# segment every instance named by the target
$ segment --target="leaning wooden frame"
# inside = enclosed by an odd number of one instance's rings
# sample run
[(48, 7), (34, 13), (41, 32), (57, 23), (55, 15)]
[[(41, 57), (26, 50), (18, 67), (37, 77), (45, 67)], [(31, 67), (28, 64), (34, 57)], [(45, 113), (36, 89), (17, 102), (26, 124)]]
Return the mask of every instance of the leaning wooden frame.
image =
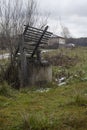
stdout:
[(48, 27), (47, 25), (44, 30), (39, 29), (34, 27), (30, 27), (29, 25), (24, 25), (25, 27), (25, 29), (23, 33), (20, 38), (21, 39), (17, 49), (15, 53), (15, 58), (19, 51), (20, 57), (20, 61), (21, 73), (20, 84), (21, 86), (25, 86), (25, 85), (27, 81), (27, 56), (28, 58), (28, 59), (32, 60), (30, 61), (37, 60), (39, 62), (41, 62), (40, 52), (41, 50), (44, 46), (45, 45), (47, 44), (50, 37), (51, 37), (52, 33), (47, 31)]

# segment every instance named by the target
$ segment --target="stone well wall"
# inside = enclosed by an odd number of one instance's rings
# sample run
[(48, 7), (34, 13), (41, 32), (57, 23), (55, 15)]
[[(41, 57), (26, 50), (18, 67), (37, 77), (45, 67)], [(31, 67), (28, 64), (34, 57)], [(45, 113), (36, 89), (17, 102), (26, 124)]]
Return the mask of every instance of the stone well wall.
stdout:
[(27, 69), (28, 83), (28, 84), (33, 85), (38, 85), (47, 83), (52, 81), (52, 66), (47, 63), (34, 63), (30, 62), (32, 63), (28, 63)]

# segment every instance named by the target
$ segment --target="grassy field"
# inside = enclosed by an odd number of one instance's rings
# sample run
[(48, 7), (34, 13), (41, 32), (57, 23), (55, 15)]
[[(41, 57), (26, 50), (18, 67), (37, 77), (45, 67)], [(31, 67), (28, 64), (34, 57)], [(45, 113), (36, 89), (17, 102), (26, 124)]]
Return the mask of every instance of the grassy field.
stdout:
[(45, 53), (45, 57), (53, 64), (53, 79), (63, 76), (64, 76), (69, 79), (69, 78), (72, 79), (68, 81), (73, 82), (75, 83), (75, 79), (76, 81), (87, 80), (87, 48), (82, 47), (80, 48), (70, 49), (66, 48), (66, 49), (64, 48), (53, 51), (46, 54)]
[(49, 91), (45, 92), (42, 92), (33, 90), (23, 89), (25, 90), (20, 90), (20, 92), (14, 91), (9, 88), (7, 90), (7, 86), (6, 84), (2, 85), (4, 86), (4, 93), (3, 91), (1, 92), (0, 101), (0, 130), (46, 130), (87, 130), (87, 82), (83, 83), (79, 82), (81, 83), (70, 85), (68, 85), (60, 87), (50, 88)]
[[(39, 89), (41, 88), (36, 87), (29, 89), (30, 88), (21, 89), (18, 91), (11, 88), (10, 87), (7, 83), (4, 83), (0, 85), (0, 130), (87, 130), (87, 77), (87, 48), (78, 48), (71, 50), (67, 49), (57, 50), (45, 55), (47, 58), (62, 54), (63, 57), (67, 56), (70, 58), (76, 58), (76, 60), (75, 64), (71, 64), (67, 66), (67, 62), (64, 60), (68, 58), (62, 58), (62, 60), (64, 59), (62, 66), (58, 65), (57, 64), (53, 65), (53, 82), (45, 86), (45, 89)], [(63, 72), (62, 74), (66, 76), (68, 81), (67, 84), (60, 87), (56, 84), (55, 79), (59, 76), (61, 72)], [(65, 66), (64, 64), (65, 62), (66, 64)]]

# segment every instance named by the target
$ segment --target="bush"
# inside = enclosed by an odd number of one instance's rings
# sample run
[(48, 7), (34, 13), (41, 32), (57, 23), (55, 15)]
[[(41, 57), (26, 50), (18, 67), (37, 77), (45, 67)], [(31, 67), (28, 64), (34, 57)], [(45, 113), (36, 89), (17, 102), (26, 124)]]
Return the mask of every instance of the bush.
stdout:
[(12, 96), (12, 90), (10, 86), (5, 82), (1, 84), (0, 85), (0, 95), (6, 96), (10, 97), (8, 96)]

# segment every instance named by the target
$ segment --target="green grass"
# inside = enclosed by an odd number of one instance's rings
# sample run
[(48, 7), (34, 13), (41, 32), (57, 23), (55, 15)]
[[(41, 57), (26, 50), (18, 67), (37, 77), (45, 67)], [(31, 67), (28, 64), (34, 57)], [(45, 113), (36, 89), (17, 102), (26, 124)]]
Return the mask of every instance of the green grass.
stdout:
[(3, 49), (5, 50), (1, 50), (0, 48), (0, 53), (1, 55), (7, 53), (9, 53), (9, 50)]
[(43, 92), (43, 93), (32, 90), (27, 89), (27, 92), (22, 91), (18, 92), (15, 92), (15, 96), (11, 97), (4, 96), (0, 96), (0, 124), (1, 130), (46, 130), (78, 130), (86, 130), (87, 128), (87, 82), (82, 83), (80, 82), (81, 83), (65, 86), (52, 88), (47, 92)]
[[(78, 80), (78, 81), (85, 80), (87, 79), (87, 47), (80, 47), (73, 49), (63, 48), (55, 50), (54, 50), (51, 52), (46, 53), (44, 57), (48, 58), (48, 59), (57, 55), (59, 56), (61, 55), (60, 63), (61, 62), (63, 62), (63, 65), (60, 66), (58, 65), (53, 66), (53, 80), (56, 80), (54, 79), (60, 76), (61, 77), (62, 75), (69, 79), (69, 78), (73, 77), (70, 81), (70, 82), (74, 82)], [(63, 59), (66, 58), (68, 56), (70, 59), (71, 57), (71, 64), (69, 64), (69, 61)], [(74, 62), (72, 58), (76, 59), (75, 60), (75, 61), (74, 65), (73, 62)]]
[(72, 50), (68, 49), (62, 49), (64, 48), (54, 51), (50, 52), (45, 55), (47, 57), (53, 57), (54, 55), (58, 55), (60, 54), (65, 55), (71, 57), (75, 57), (78, 59), (75, 65), (69, 67), (65, 66), (53, 66), (53, 82), (57, 76), (64, 74), (67, 78), (67, 84), (63, 86), (59, 87), (58, 86), (55, 82), (49, 84), (44, 87), (46, 88), (50, 88), (49, 91), (45, 92), (41, 92), (37, 91), (38, 87), (20, 89), (20, 91), (17, 91), (13, 89), (6, 83), (1, 84), (0, 87), (0, 130), (87, 130), (87, 48), (76, 48)]

